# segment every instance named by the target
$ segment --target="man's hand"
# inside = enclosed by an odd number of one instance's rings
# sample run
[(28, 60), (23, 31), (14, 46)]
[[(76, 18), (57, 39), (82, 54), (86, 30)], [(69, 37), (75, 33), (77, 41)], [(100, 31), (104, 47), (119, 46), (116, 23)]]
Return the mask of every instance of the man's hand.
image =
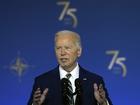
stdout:
[(94, 92), (95, 98), (97, 101), (99, 105), (107, 105), (107, 102), (104, 89), (103, 90), (103, 85), (101, 84), (100, 83), (99, 88), (95, 82), (93, 86), (94, 88)]
[(39, 87), (35, 92), (33, 96), (33, 105), (41, 105), (44, 101), (46, 97), (48, 92), (48, 88), (45, 89), (41, 95), (41, 91)]

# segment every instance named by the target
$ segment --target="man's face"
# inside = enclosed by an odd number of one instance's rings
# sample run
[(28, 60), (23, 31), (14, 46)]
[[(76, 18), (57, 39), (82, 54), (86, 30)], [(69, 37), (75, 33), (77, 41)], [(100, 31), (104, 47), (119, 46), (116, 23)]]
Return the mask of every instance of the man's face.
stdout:
[(69, 71), (71, 71), (71, 69), (73, 69), (76, 65), (77, 59), (81, 54), (81, 48), (78, 47), (75, 42), (76, 42), (76, 37), (72, 35), (60, 35), (56, 37), (55, 46), (55, 50), (57, 59), (59, 64), (65, 69)]

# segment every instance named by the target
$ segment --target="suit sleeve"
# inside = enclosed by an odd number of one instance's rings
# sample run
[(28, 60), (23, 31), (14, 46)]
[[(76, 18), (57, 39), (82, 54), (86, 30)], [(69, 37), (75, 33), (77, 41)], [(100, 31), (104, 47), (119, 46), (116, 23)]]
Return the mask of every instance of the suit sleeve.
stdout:
[(32, 105), (33, 101), (33, 95), (36, 89), (40, 87), (37, 86), (39, 86), (37, 82), (37, 79), (35, 79), (32, 90), (30, 97), (28, 101), (27, 105)]

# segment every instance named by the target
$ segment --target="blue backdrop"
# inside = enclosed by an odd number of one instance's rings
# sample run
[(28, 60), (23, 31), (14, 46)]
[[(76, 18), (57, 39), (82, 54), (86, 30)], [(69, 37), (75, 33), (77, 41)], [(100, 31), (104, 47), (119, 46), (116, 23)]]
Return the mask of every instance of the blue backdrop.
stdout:
[(75, 31), (79, 33), (82, 39), (83, 53), (79, 61), (80, 64), (91, 71), (99, 74), (103, 76), (111, 98), (114, 104), (115, 105), (138, 105), (140, 96), (140, 84), (139, 80), (140, 68), (140, 4), (139, 0), (71, 0), (26, 0), (1, 0), (0, 3), (0, 105), (26, 105), (28, 99), (30, 94), (35, 77), (55, 67), (57, 64), (54, 51), (54, 33), (60, 30), (69, 29)]

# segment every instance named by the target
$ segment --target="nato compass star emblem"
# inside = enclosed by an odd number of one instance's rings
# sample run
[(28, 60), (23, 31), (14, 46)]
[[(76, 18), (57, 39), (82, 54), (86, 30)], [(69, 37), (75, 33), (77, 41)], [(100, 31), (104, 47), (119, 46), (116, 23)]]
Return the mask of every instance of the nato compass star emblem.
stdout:
[(27, 64), (25, 60), (25, 59), (20, 57), (20, 53), (18, 53), (18, 56), (14, 59), (12, 61), (8, 67), (10, 70), (15, 71), (18, 75), (20, 78), (24, 72), (27, 68), (29, 68), (30, 65)]
[(10, 65), (10, 69), (16, 71), (19, 77), (20, 76), (22, 75), (22, 74), (25, 70), (26, 69), (28, 68), (28, 65), (24, 62), (22, 58), (18, 57), (16, 58), (14, 63)]

